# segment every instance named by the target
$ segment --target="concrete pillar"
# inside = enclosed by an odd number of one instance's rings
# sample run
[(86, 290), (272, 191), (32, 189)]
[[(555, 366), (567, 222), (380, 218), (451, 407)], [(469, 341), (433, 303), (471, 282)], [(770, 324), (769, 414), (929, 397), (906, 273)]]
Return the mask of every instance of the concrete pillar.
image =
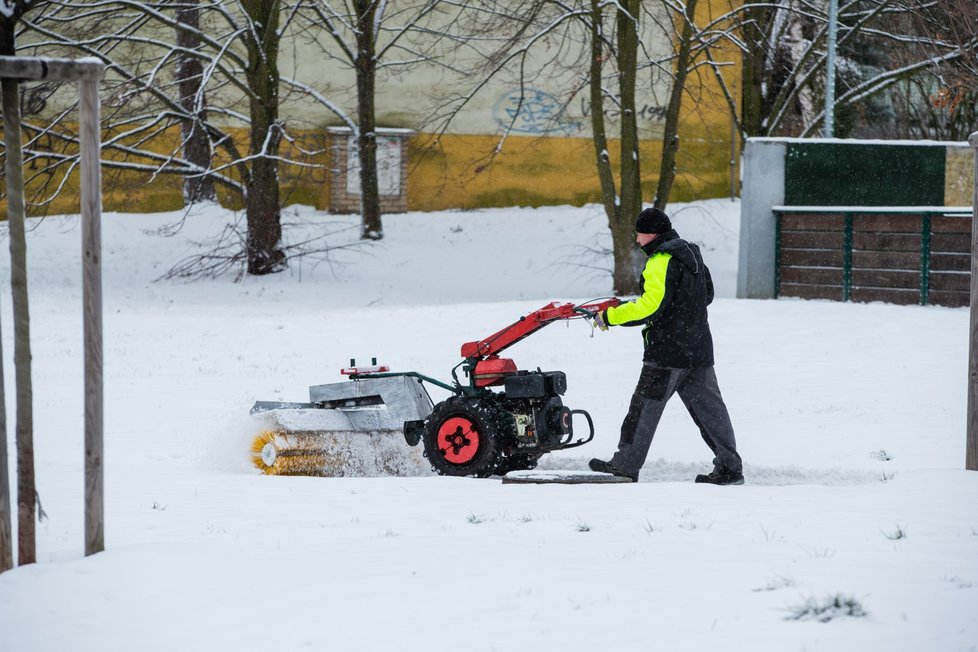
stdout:
[(785, 191), (785, 158), (787, 146), (783, 140), (753, 138), (746, 141), (743, 158), (743, 183), (741, 205), (740, 247), (738, 273), (737, 298), (769, 299), (775, 297), (776, 223), (771, 208), (784, 203)]

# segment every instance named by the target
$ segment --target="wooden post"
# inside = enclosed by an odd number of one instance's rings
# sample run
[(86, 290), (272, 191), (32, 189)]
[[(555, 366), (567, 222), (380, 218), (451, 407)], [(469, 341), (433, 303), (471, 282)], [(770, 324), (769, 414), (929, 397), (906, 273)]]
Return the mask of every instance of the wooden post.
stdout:
[[(17, 79), (74, 81), (79, 83), (80, 101), (80, 151), (83, 275), (83, 311), (85, 386), (85, 551), (87, 556), (104, 550), (102, 320), (100, 220), (101, 216), (100, 128), (99, 84), (104, 75), (104, 64), (95, 58), (77, 60), (0, 56), (0, 77), (3, 87), (3, 106), (7, 144), (8, 204), (11, 238), (12, 276), (15, 310), (15, 354), (18, 410), (17, 421), (19, 487), (24, 487), (29, 477), (30, 492), (20, 491), (18, 497), (20, 515), (19, 534), (21, 545), (18, 563), (34, 562), (34, 526), (35, 504), (31, 411), (29, 338), (21, 336), (26, 332), (27, 304), (25, 251), (15, 251), (15, 241), (24, 231), (24, 205), (22, 187), (22, 166), (19, 128), (11, 129), (9, 125), (20, 125)], [(30, 436), (24, 455), (30, 465), (21, 465), (22, 432)], [(18, 284), (24, 288), (21, 310), (18, 310)], [(30, 537), (30, 548), (24, 553), (25, 535)], [(21, 375), (27, 376), (26, 391), (22, 389)]]
[[(7, 426), (5, 392), (3, 372), (2, 346), (0, 346), (0, 573), (13, 567), (13, 553), (12, 524), (7, 445)], [(11, 175), (10, 124), (9, 119), (5, 114), (4, 119), (5, 126), (5, 138), (7, 146), (6, 166), (8, 201), (8, 211), (11, 188)], [(5, 94), (8, 88), (5, 84), (2, 90)], [(4, 101), (3, 110), (7, 110), (7, 105)]]
[(31, 363), (28, 293), (25, 234), (25, 207), (23, 191), (23, 170), (19, 102), (19, 83), (16, 78), (4, 77), (2, 81), (3, 107), (7, 153), (6, 171), (7, 177), (9, 242), (11, 261), (11, 287), (13, 303), (16, 412), (16, 438), (17, 458), (18, 566), (36, 562), (35, 518), (36, 514), (36, 494), (34, 465)]
[(13, 568), (13, 548), (11, 510), (8, 464), (7, 443), (7, 425), (3, 373), (2, 346), (0, 346), (0, 573)]
[(38, 80), (61, 81), (101, 80), (104, 76), (104, 65), (97, 58), (85, 58), (76, 60), (66, 59), (0, 56), (0, 77), (6, 77), (23, 80)]
[(104, 550), (103, 445), (102, 306), (101, 275), (101, 238), (100, 110), (97, 81), (84, 80), (79, 82), (80, 96), (81, 196), (83, 271), (83, 309), (85, 394), (85, 555), (91, 555)]
[(970, 135), (969, 142), (976, 156), (974, 169), (975, 184), (973, 196), (972, 251), (970, 290), (970, 312), (967, 421), (966, 464), (966, 469), (978, 471), (978, 131)]

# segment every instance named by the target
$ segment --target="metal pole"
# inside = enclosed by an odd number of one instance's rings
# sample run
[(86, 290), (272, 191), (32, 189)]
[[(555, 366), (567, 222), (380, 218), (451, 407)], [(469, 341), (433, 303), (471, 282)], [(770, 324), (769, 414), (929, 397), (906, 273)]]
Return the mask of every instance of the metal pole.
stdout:
[(91, 555), (104, 550), (103, 445), (102, 297), (101, 280), (101, 187), (100, 164), (100, 109), (98, 93), (99, 81), (84, 80), (79, 82), (80, 104), (81, 211), (82, 219), (84, 367), (85, 419), (85, 555)]
[(736, 144), (737, 138), (736, 117), (731, 114), (731, 138), (730, 161), (730, 197), (731, 201), (734, 201), (736, 197), (736, 157), (737, 149)]
[(829, 17), (827, 44), (825, 99), (824, 120), (824, 138), (832, 138), (834, 134), (835, 73), (835, 67), (837, 31), (838, 0), (829, 0)]
[(971, 252), (972, 256), (970, 286), (970, 322), (968, 384), (967, 419), (966, 469), (978, 471), (978, 131), (970, 135), (969, 142), (976, 156), (974, 171), (975, 185), (973, 195), (973, 212)]

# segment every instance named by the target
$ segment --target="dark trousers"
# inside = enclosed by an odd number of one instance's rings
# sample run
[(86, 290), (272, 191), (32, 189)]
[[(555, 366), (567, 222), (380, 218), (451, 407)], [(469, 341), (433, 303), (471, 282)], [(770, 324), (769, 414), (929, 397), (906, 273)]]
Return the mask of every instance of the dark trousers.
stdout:
[(678, 393), (700, 431), (702, 437), (714, 455), (713, 465), (719, 470), (742, 473), (742, 460), (736, 449), (735, 437), (728, 412), (721, 395), (713, 366), (689, 369), (665, 368), (646, 361), (643, 366), (638, 384), (632, 397), (629, 409), (622, 425), (618, 450), (610, 461), (612, 466), (625, 473), (637, 476), (647, 457), (652, 440), (666, 405), (674, 393)]

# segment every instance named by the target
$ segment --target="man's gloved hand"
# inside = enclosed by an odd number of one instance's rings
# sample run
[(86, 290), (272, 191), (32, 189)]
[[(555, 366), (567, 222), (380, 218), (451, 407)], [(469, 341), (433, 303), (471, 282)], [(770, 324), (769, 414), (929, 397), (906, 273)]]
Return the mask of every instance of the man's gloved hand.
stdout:
[(607, 325), (604, 311), (600, 311), (595, 314), (593, 321), (593, 325), (597, 328), (602, 331), (608, 331), (608, 323)]

